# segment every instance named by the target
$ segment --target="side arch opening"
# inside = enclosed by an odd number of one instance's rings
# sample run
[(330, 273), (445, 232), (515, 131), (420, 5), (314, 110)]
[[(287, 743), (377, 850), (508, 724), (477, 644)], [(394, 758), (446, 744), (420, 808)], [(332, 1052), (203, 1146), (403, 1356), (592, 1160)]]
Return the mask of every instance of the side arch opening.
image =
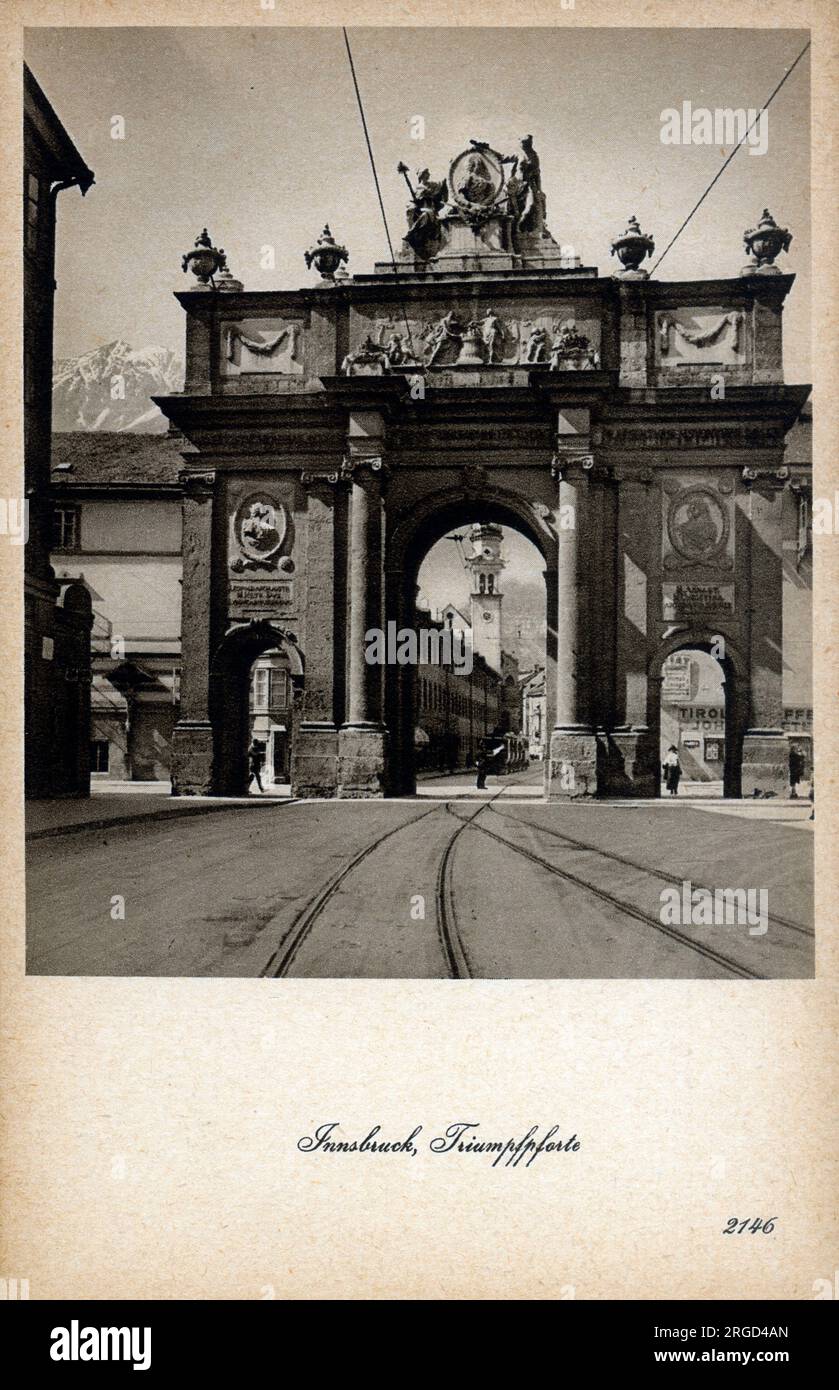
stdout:
[(304, 660), (294, 635), (270, 622), (261, 620), (233, 626), (219, 645), (212, 662), (210, 684), (210, 714), (213, 730), (214, 758), (214, 788), (217, 795), (244, 796), (251, 789), (289, 795), (291, 759), (299, 716), (299, 696), (304, 684)]

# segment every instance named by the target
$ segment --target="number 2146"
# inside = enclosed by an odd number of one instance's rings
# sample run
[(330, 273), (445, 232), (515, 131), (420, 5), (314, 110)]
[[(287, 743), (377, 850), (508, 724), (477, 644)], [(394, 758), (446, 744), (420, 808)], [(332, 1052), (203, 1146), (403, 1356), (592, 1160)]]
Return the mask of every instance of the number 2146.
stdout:
[(771, 1217), (764, 1221), (760, 1218), (746, 1219), (738, 1222), (737, 1217), (733, 1217), (728, 1220), (722, 1234), (742, 1234), (747, 1230), (751, 1233), (756, 1233), (761, 1231), (766, 1234), (772, 1233), (777, 1217)]

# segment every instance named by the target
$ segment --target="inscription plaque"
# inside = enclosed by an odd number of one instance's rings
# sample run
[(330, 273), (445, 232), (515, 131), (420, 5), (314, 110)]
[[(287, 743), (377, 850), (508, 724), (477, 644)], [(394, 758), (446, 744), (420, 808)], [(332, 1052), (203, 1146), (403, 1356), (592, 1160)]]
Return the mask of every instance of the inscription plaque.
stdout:
[(667, 583), (662, 586), (663, 590), (663, 617), (668, 621), (708, 617), (731, 616), (734, 612), (734, 585), (694, 584)]
[(229, 592), (229, 611), (231, 616), (246, 618), (272, 615), (281, 612), (288, 612), (293, 604), (294, 581), (290, 579), (276, 579), (257, 582), (241, 582), (231, 584)]

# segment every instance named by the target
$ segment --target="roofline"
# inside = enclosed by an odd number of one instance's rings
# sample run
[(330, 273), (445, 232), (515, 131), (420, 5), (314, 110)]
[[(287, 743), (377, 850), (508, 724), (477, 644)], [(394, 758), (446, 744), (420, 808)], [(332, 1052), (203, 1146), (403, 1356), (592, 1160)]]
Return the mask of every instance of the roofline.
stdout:
[[(94, 173), (85, 162), (80, 152), (55, 111), (28, 65), (24, 62), (24, 117), (30, 119), (36, 132), (46, 144), (59, 147), (50, 149), (57, 162), (71, 172), (83, 195), (95, 181)], [(47, 128), (48, 140), (38, 124), (36, 115), (40, 115)]]
[(184, 486), (180, 483), (158, 482), (85, 480), (74, 481), (62, 473), (57, 476), (54, 471), (51, 477), (51, 492), (55, 497), (74, 496), (84, 493), (90, 496), (107, 496), (116, 493), (125, 496), (148, 496), (153, 493), (175, 498), (182, 496)]

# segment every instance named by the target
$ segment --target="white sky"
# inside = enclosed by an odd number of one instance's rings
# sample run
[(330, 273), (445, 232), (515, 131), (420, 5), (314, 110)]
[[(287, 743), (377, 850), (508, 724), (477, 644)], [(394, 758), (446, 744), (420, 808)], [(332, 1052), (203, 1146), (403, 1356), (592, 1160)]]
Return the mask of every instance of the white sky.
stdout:
[[(460, 549), (453, 541), (442, 539), (432, 546), (420, 567), (417, 582), (432, 611), (438, 611), (451, 601), (469, 618), (470, 575), (463, 566)], [(535, 545), (518, 532), (508, 527), (504, 527), (502, 553), (506, 566), (500, 577), (500, 589), (503, 594), (507, 582), (513, 580), (543, 585), (544, 560)], [(542, 618), (544, 605), (544, 589), (540, 587), (535, 603)], [(448, 534), (467, 535), (472, 526), (463, 526)], [(465, 551), (472, 552), (467, 542)], [(513, 639), (508, 633), (508, 642)]]
[[(316, 281), (301, 259), (327, 219), (351, 252), (350, 271), (367, 272), (387, 251), (340, 30), (260, 29), (28, 29), (26, 58), (98, 180), (84, 200), (72, 192), (60, 195), (56, 356), (73, 356), (121, 336), (138, 348), (160, 343), (183, 353), (183, 315), (170, 290), (186, 286), (179, 259), (204, 224), (228, 253), (232, 270), (250, 289), (289, 288)], [(807, 40), (802, 30), (463, 29), (353, 29), (351, 41), (394, 242), (404, 230), (405, 188), (395, 169), (399, 159), (443, 177), (453, 156), (474, 136), (509, 154), (529, 132), (541, 159), (550, 230), (604, 275), (610, 273), (609, 241), (635, 212), (661, 252), (728, 152), (706, 146), (661, 145), (661, 111), (690, 99), (694, 106), (759, 108)], [(780, 259), (799, 275), (784, 313), (787, 381), (809, 380), (809, 55), (799, 65), (769, 110), (769, 152), (759, 157), (742, 149), (657, 273), (667, 279), (736, 275), (744, 260), (741, 232), (756, 223), (765, 205), (795, 234), (790, 255)], [(277, 249), (275, 270), (260, 270), (260, 249), (270, 243)], [(126, 140), (110, 139), (113, 115), (126, 118)], [(409, 138), (414, 115), (426, 118), (425, 141)]]

